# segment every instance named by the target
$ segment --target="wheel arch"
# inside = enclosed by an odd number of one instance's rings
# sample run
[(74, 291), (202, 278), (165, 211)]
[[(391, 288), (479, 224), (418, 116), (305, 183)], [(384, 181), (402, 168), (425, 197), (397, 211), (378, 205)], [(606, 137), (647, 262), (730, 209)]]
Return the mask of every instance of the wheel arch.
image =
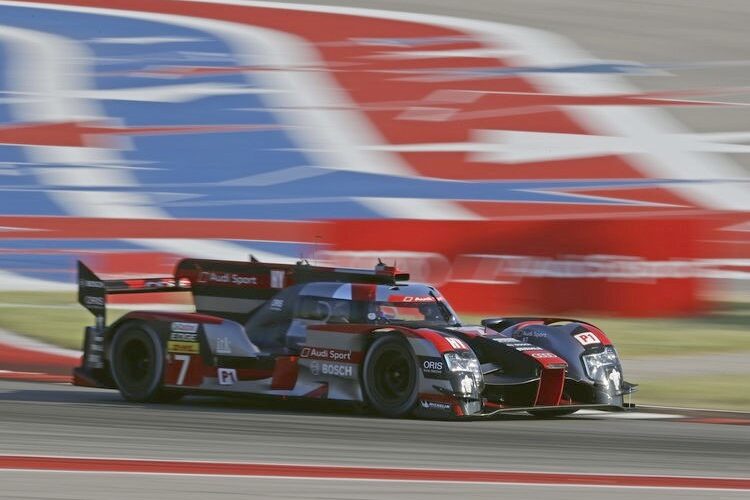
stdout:
[[(408, 346), (416, 365), (418, 390), (417, 391), (417, 404), (414, 410), (417, 416), (428, 418), (449, 419), (466, 415), (467, 409), (462, 401), (452, 394), (454, 390), (451, 374), (447, 370), (443, 355), (449, 352), (455, 352), (459, 350), (468, 350), (474, 352), (472, 348), (457, 335), (452, 335), (448, 332), (440, 332), (427, 328), (412, 328), (396, 326), (374, 329), (369, 336), (365, 352), (365, 357), (373, 342), (385, 335), (392, 335), (403, 339)], [(363, 363), (361, 369), (364, 376), (365, 363)], [(363, 394), (365, 381), (362, 376)]]

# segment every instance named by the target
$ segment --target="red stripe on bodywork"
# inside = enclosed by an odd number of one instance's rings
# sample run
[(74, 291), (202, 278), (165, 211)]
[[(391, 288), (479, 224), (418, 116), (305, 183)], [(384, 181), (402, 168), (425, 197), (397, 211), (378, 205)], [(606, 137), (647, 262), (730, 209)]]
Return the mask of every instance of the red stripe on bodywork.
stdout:
[(603, 331), (597, 327), (589, 324), (585, 324), (584, 327), (589, 331), (595, 335), (603, 345), (612, 345), (611, 341)]
[[(189, 356), (186, 362), (185, 358), (177, 358), (175, 354), (169, 353), (167, 357), (167, 363), (163, 377), (163, 382), (168, 385), (178, 385), (179, 380), (179, 376), (184, 366), (184, 363), (188, 363), (184, 377), (180, 385), (190, 387), (200, 386), (204, 382), (204, 377), (208, 372), (211, 376), (215, 375), (215, 368), (212, 372), (209, 367), (204, 364), (201, 356), (197, 354)], [(183, 355), (177, 354), (177, 356), (185, 356)]]
[(552, 369), (567, 368), (568, 365), (566, 361), (555, 354), (540, 348), (540, 350), (528, 351), (520, 351), (525, 355), (533, 359), (543, 367), (543, 369)]
[(173, 321), (199, 323), (219, 324), (224, 321), (222, 318), (205, 314), (195, 313), (185, 313), (158, 311), (133, 311), (122, 317), (129, 319), (138, 319), (150, 321), (158, 321), (171, 322)]
[(451, 352), (456, 350), (448, 341), (444, 336), (436, 332), (426, 329), (419, 329), (413, 331), (418, 336), (430, 342), (439, 352), (441, 354), (448, 352)]
[(135, 459), (28, 456), (5, 455), (0, 457), (0, 469), (84, 472), (119, 472), (132, 473), (282, 477), (364, 480), (435, 481), (457, 482), (600, 486), (618, 487), (750, 490), (750, 478), (661, 476), (569, 473), (465, 470), (448, 470), (335, 466), (282, 464), (177, 461)]
[[(274, 371), (267, 369), (243, 368), (237, 368), (236, 371), (238, 381), (248, 381), (268, 379), (272, 378)], [(212, 372), (209, 376), (218, 378), (218, 369), (223, 367), (212, 367)]]
[(294, 356), (283, 356), (277, 358), (274, 365), (273, 375), (271, 385), (271, 390), (289, 390), (293, 389), (296, 383), (299, 370), (298, 363), (298, 357)]
[(556, 406), (560, 404), (565, 380), (565, 369), (544, 369), (541, 374), (534, 406)]

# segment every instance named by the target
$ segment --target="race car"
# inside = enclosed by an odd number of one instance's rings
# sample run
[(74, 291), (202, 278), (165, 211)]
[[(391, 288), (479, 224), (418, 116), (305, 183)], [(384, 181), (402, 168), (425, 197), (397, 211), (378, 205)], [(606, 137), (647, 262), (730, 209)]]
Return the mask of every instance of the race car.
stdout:
[[(86, 327), (82, 365), (74, 370), (75, 385), (118, 389), (126, 400), (140, 402), (169, 402), (188, 394), (223, 394), (335, 400), (364, 405), (386, 417), (467, 418), (526, 412), (539, 416), (560, 416), (585, 408), (616, 411), (634, 406), (626, 401), (636, 386), (624, 381), (621, 364), (613, 344), (599, 328), (582, 321), (553, 318), (490, 318), (477, 325), (464, 325), (439, 291), (431, 285), (408, 282), (409, 275), (380, 262), (371, 270), (314, 266), (303, 260), (295, 264), (184, 259), (177, 264), (173, 277), (103, 280), (79, 261), (79, 302), (97, 318), (94, 326)], [(191, 292), (196, 312), (132, 311), (106, 326), (107, 295), (152, 292)]]

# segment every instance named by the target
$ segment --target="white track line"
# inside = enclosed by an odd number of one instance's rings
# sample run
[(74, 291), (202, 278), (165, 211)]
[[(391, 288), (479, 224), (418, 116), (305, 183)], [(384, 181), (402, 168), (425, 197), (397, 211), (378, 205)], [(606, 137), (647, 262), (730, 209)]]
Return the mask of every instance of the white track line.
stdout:
[(19, 335), (0, 328), (0, 345), (5, 344), (18, 348), (46, 353), (78, 360), (82, 353), (75, 350), (62, 348), (33, 339), (29, 337)]

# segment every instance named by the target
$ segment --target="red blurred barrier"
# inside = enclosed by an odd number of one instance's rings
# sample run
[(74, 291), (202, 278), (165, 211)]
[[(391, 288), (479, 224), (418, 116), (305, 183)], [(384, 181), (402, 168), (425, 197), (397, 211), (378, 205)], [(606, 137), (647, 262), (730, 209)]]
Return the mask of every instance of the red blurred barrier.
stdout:
[(342, 221), (335, 223), (331, 241), (334, 247), (321, 255), (341, 265), (369, 267), (378, 257), (397, 262), (399, 267), (412, 273), (412, 279), (437, 284), (456, 309), (469, 312), (503, 314), (525, 312), (556, 314), (577, 311), (635, 316), (660, 316), (693, 314), (705, 308), (700, 292), (707, 270), (704, 260), (713, 256), (705, 253), (716, 229), (730, 220), (715, 215), (708, 217), (557, 221), (400, 221), (396, 220), (358, 221)]
[[(642, 218), (509, 221), (348, 220), (309, 223), (316, 236), (314, 243), (326, 242), (325, 249), (307, 257), (347, 267), (370, 268), (380, 258), (411, 273), (413, 280), (436, 284), (457, 309), (468, 312), (506, 314), (525, 313), (562, 315), (575, 312), (603, 313), (630, 316), (669, 316), (701, 313), (709, 306), (704, 299), (709, 278), (750, 279), (750, 224), (743, 213), (696, 212), (683, 216)], [(169, 275), (179, 256), (151, 252), (128, 252), (97, 256), (93, 266), (103, 275)], [(159, 302), (184, 302), (187, 296), (171, 297), (159, 296)], [(128, 296), (117, 301), (132, 301)]]

